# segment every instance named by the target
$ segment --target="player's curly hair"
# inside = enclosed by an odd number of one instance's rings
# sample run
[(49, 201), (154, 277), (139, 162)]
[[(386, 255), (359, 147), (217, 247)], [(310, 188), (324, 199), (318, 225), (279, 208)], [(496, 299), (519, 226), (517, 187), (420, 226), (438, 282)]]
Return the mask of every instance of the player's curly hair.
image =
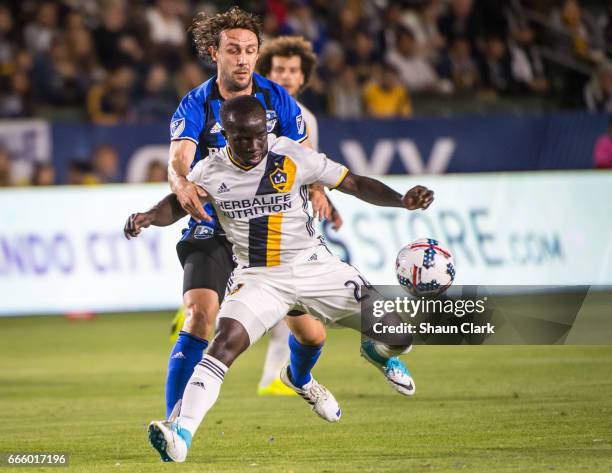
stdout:
[(262, 40), (262, 27), (261, 20), (255, 15), (244, 11), (235, 6), (223, 13), (216, 14), (211, 16), (203, 12), (198, 13), (194, 18), (189, 29), (193, 36), (196, 49), (199, 56), (202, 57), (210, 56), (210, 47), (219, 48), (220, 36), (222, 31), (230, 29), (245, 29), (251, 31), (257, 36), (258, 42), (258, 46), (261, 46)]
[(301, 60), (301, 67), (304, 78), (303, 88), (307, 87), (309, 81), (313, 74), (316, 65), (317, 57), (313, 51), (312, 44), (301, 36), (280, 36), (266, 43), (262, 49), (256, 67), (257, 72), (265, 76), (270, 74), (272, 67), (272, 61), (274, 56), (285, 57), (299, 56)]

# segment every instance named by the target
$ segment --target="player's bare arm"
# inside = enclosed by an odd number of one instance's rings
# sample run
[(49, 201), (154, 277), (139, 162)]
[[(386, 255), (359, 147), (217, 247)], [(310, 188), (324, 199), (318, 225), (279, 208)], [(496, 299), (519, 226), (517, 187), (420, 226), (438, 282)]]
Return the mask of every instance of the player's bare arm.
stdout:
[(168, 168), (168, 180), (172, 191), (177, 197), (181, 207), (195, 219), (198, 221), (212, 221), (211, 217), (205, 212), (201, 204), (201, 199), (207, 196), (206, 192), (202, 188), (187, 180), (186, 177), (189, 172), (196, 150), (197, 145), (190, 140), (185, 139), (172, 141), (170, 145), (170, 154)]
[[(334, 230), (339, 230), (343, 222), (338, 211), (333, 205), (331, 201), (325, 192), (323, 186), (319, 184), (311, 184), (309, 187), (309, 196), (313, 209), (313, 215), (316, 219), (318, 216), (319, 221), (326, 219), (332, 221)], [(299, 144), (310, 149), (314, 149), (309, 138), (308, 137)]]
[[(141, 213), (135, 213), (129, 216), (124, 227), (124, 236), (128, 239), (137, 237), (141, 232), (143, 228), (147, 228), (152, 225), (161, 227), (171, 225), (188, 214), (180, 204), (178, 197), (174, 194), (169, 194), (149, 210)], [(199, 189), (203, 189), (196, 185)]]
[(368, 177), (356, 175), (349, 172), (337, 189), (345, 193), (350, 194), (364, 201), (377, 206), (396, 207), (403, 207), (409, 210), (426, 209), (430, 206), (434, 199), (434, 192), (423, 186), (416, 186), (411, 189), (403, 196), (380, 181)]

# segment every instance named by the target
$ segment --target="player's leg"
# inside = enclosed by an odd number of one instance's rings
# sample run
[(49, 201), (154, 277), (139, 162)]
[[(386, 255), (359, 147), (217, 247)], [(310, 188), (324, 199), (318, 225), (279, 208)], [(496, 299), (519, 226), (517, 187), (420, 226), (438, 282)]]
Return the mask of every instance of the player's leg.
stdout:
[[(324, 247), (319, 247), (317, 260), (303, 262), (301, 271), (306, 281), (300, 284), (304, 289), (300, 296), (300, 301), (308, 311), (316, 316), (359, 331), (366, 336), (373, 335), (368, 327), (362, 327), (360, 299), (361, 299), (360, 289), (367, 281), (355, 268), (343, 262), (337, 257), (330, 254)], [(361, 355), (382, 372), (389, 384), (397, 391), (405, 395), (414, 395), (415, 387), (411, 374), (405, 365), (397, 356), (408, 352), (412, 345), (412, 336), (407, 334), (392, 346), (379, 339), (362, 337)], [(388, 317), (383, 323), (392, 323)]]
[(179, 415), (175, 422), (155, 421), (149, 425), (149, 438), (152, 445), (160, 454), (163, 460), (180, 462), (185, 460), (192, 438), (207, 413), (217, 400), (225, 374), (233, 362), (243, 351), (262, 337), (266, 331), (280, 321), (294, 303), (291, 291), (284, 289), (287, 274), (280, 274), (280, 284), (273, 281), (266, 281), (265, 272), (256, 268), (250, 268), (246, 270), (236, 270), (235, 286), (229, 293), (220, 312), (217, 334), (208, 352), (196, 367), (188, 383), (184, 392)]
[(273, 395), (283, 396), (288, 395), (295, 395), (294, 391), (286, 387), (281, 381), (279, 377), (280, 370), (286, 365), (289, 360), (290, 352), (288, 341), (289, 341), (290, 331), (286, 322), (282, 320), (269, 331), (268, 345), (261, 378), (259, 382), (257, 391), (260, 396)]
[(292, 315), (288, 315), (285, 320), (291, 332), (288, 343), (290, 351), (289, 364), (289, 375), (293, 385), (300, 388), (312, 380), (311, 371), (319, 358), (322, 351), (325, 340), (326, 334), (325, 328), (321, 322), (308, 314), (297, 315), (294, 311)]
[[(163, 461), (184, 462), (193, 437), (207, 413), (217, 401), (225, 374), (235, 359), (249, 347), (251, 339), (245, 327), (235, 319), (223, 317), (219, 320), (218, 329), (216, 336), (208, 352), (196, 366), (184, 391), (179, 415), (175, 422), (163, 421), (154, 421), (149, 425), (148, 434), (151, 444), (160, 454)], [(265, 329), (262, 325), (259, 336), (263, 335)], [(257, 338), (252, 333), (251, 337)]]
[(170, 355), (166, 383), (166, 417), (168, 418), (177, 403), (182, 397), (185, 387), (196, 365), (200, 362), (214, 328), (215, 321), (228, 279), (234, 266), (230, 247), (225, 239), (212, 238), (201, 242), (197, 246), (187, 243), (178, 245), (177, 249), (184, 269), (183, 288), (183, 298), (185, 309), (185, 320)]

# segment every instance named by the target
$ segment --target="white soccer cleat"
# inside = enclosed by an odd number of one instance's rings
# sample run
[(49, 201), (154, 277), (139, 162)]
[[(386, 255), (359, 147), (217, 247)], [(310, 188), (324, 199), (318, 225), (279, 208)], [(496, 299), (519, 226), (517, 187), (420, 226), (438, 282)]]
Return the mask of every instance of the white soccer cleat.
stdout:
[(339, 405), (330, 391), (325, 387), (312, 378), (310, 382), (300, 388), (296, 387), (291, 381), (289, 369), (289, 365), (287, 365), (281, 370), (280, 379), (285, 385), (293, 390), (307, 402), (312, 406), (312, 410), (323, 419), (329, 422), (339, 422), (341, 415), (341, 410)]
[(191, 443), (191, 434), (186, 430), (181, 428), (176, 422), (160, 421), (154, 421), (149, 424), (148, 431), (148, 437), (150, 442), (153, 447), (160, 455), (163, 462), (184, 462), (186, 458), (189, 447)]
[(361, 355), (369, 362), (382, 372), (386, 379), (393, 389), (403, 395), (410, 396), (414, 395), (416, 389), (414, 381), (410, 372), (403, 362), (399, 358), (395, 357), (385, 359), (378, 354), (375, 349), (375, 341), (367, 340), (361, 343)]

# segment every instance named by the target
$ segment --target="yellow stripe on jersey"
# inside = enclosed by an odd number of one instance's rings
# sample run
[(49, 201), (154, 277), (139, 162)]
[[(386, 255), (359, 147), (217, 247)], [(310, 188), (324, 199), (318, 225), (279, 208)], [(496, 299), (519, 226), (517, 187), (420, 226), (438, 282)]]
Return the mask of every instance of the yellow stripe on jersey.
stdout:
[(337, 188), (343, 181), (347, 175), (349, 171), (349, 169), (347, 168), (345, 168), (341, 176), (334, 186), (331, 187), (331, 189)]
[(266, 246), (266, 266), (273, 266), (280, 265), (281, 261), (281, 232), (283, 212), (269, 215), (268, 220), (267, 245)]

